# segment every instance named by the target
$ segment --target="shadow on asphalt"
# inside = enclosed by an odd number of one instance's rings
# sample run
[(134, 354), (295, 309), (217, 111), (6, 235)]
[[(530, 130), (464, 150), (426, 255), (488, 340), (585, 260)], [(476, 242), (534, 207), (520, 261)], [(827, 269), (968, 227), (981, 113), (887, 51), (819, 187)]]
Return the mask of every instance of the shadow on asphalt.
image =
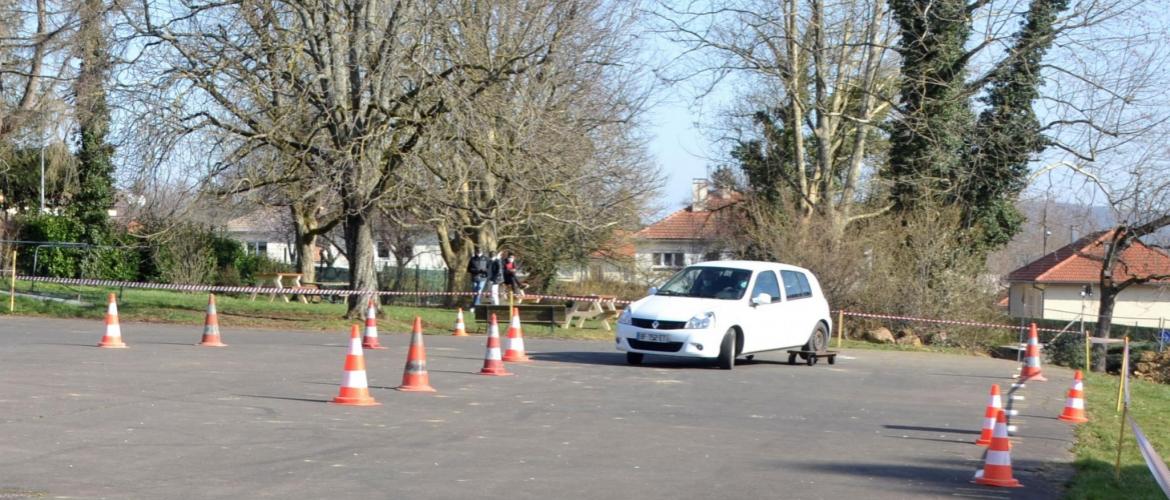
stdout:
[(966, 439), (955, 439), (933, 438), (921, 437), (905, 436), (885, 435), (882, 437), (888, 438), (921, 441), (938, 442), (951, 444), (960, 443), (972, 443), (974, 440)]
[(883, 425), (884, 428), (898, 430), (904, 430), (928, 432), (977, 435), (981, 434), (981, 431), (977, 431), (937, 427), (911, 426), (899, 425)]
[(929, 373), (926, 375), (939, 376), (946, 376), (966, 378), (981, 378), (999, 380), (1014, 380), (1014, 377), (1002, 376), (978, 375), (963, 374), (949, 373)]
[(29, 345), (54, 345), (67, 346), (82, 347), (93, 348), (97, 347), (97, 343), (88, 343), (84, 344), (80, 343), (74, 343), (52, 342), (34, 342)]
[(983, 461), (972, 456), (972, 460), (933, 460), (930, 465), (881, 464), (850, 462), (822, 463), (788, 462), (778, 463), (778, 467), (801, 469), (816, 473), (861, 477), (872, 481), (875, 486), (886, 491), (904, 491), (909, 495), (918, 497), (924, 494), (933, 494), (940, 498), (952, 497), (1011, 499), (1058, 499), (1063, 492), (1060, 486), (1041, 479), (1029, 471), (1046, 471), (1051, 464), (1035, 461), (1013, 461), (1013, 476), (1023, 484), (1024, 488), (1008, 489), (982, 486), (971, 483), (974, 473), (983, 468)]
[(689, 358), (680, 358), (647, 354), (641, 364), (636, 366), (627, 364), (624, 352), (587, 352), (563, 351), (542, 353), (527, 352), (528, 356), (535, 361), (542, 361), (577, 364), (616, 366), (626, 366), (632, 368), (696, 369), (710, 369), (717, 368), (713, 361)]
[(317, 399), (274, 396), (243, 394), (235, 394), (235, 396), (240, 397), (266, 399), (283, 400), (303, 402), (322, 403), (327, 403), (331, 400)]

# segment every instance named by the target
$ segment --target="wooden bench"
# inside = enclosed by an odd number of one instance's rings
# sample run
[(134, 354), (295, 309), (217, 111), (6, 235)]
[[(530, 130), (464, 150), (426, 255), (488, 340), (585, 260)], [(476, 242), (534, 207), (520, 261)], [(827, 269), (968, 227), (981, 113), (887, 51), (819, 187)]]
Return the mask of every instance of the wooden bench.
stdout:
[(583, 328), (585, 319), (598, 319), (606, 331), (611, 331), (609, 320), (617, 318), (620, 313), (616, 306), (616, 297), (610, 296), (591, 296), (587, 298), (574, 301), (568, 312), (562, 327), (567, 329), (575, 319), (577, 323), (577, 328)]
[[(298, 273), (268, 273), (255, 275), (256, 286), (266, 288), (289, 289), (289, 292), (279, 292), (285, 302), (289, 302), (289, 295), (297, 296), (301, 302), (305, 303), (309, 302), (304, 294), (297, 294), (295, 290), (305, 288), (301, 282), (302, 274)], [(268, 293), (271, 303), (275, 298), (277, 292)], [(258, 294), (254, 292), (251, 296), (250, 300), (254, 301)]]
[[(547, 325), (551, 330), (565, 321), (566, 313), (566, 307), (562, 305), (538, 304), (518, 304), (514, 306), (517, 310), (522, 324), (540, 324)], [(510, 315), (508, 305), (481, 305), (475, 307), (474, 318), (479, 326), (485, 328), (490, 314), (495, 314), (501, 330), (501, 335), (505, 335)]]

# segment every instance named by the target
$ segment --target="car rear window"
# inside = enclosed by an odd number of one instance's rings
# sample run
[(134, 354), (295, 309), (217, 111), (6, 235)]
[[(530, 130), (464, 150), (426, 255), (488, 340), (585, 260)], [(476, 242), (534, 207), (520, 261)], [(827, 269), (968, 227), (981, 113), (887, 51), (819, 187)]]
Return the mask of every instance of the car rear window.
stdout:
[(782, 279), (784, 284), (786, 298), (790, 300), (792, 299), (807, 298), (812, 296), (812, 292), (810, 284), (806, 275), (802, 272), (785, 270), (781, 272)]

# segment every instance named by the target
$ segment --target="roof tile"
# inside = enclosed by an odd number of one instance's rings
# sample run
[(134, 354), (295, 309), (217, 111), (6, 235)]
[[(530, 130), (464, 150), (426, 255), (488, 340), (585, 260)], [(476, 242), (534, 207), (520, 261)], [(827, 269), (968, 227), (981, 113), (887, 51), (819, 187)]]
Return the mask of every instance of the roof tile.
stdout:
[[(1007, 277), (1007, 281), (1047, 283), (1094, 283), (1099, 282), (1106, 242), (1112, 235), (1112, 231), (1103, 231), (1090, 234), (1072, 243), (1054, 251), (1010, 273)], [(1121, 256), (1114, 268), (1114, 280), (1122, 280), (1159, 274), (1170, 274), (1170, 256), (1136, 240), (1130, 247), (1123, 251)], [(1155, 282), (1168, 283), (1170, 279), (1163, 279)]]

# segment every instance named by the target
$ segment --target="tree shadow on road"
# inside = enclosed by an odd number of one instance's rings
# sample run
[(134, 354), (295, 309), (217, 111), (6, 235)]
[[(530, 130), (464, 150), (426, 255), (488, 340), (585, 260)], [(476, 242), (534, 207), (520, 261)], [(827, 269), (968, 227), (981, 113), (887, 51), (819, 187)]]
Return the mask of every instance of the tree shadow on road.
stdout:
[(929, 465), (851, 462), (814, 463), (802, 462), (783, 462), (779, 467), (805, 470), (813, 473), (833, 475), (862, 477), (872, 482), (873, 486), (887, 492), (903, 492), (908, 497), (953, 497), (1043, 500), (1062, 498), (1063, 493), (1062, 481), (1054, 482), (1042, 476), (1055, 465), (1047, 462), (1029, 461), (1013, 461), (1013, 476), (1022, 483), (1025, 487), (1009, 489), (981, 486), (971, 482), (976, 471), (982, 469), (983, 461), (973, 460), (932, 460)]

